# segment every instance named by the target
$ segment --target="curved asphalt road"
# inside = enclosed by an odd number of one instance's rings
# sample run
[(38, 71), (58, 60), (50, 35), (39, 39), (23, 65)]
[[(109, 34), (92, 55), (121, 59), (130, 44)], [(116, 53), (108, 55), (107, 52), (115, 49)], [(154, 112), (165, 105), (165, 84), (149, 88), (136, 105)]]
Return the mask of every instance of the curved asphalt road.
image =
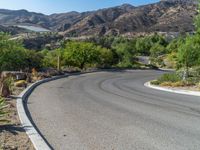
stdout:
[(73, 76), (46, 83), (36, 88), (29, 98), (28, 103), (28, 108), (31, 114), (33, 120), (40, 131), (53, 148), (59, 150), (147, 150), (200, 150), (200, 98), (198, 97), (174, 94), (150, 89), (143, 86), (143, 83), (154, 78), (162, 73), (157, 71), (149, 70), (144, 71), (136, 70), (137, 71), (117, 72), (103, 72), (80, 75)]

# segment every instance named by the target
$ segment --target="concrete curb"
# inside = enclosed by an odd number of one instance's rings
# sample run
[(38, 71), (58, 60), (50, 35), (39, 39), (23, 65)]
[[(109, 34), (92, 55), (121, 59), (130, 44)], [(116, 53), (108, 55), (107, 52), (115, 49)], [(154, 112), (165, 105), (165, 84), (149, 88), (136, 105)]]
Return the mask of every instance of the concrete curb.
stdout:
[(177, 90), (168, 88), (156, 86), (151, 84), (150, 82), (151, 81), (147, 82), (143, 85), (145, 86), (149, 88), (150, 88), (163, 91), (174, 93), (179, 94), (189, 95), (194, 96), (200, 96), (200, 92), (187, 90), (183, 90), (179, 89), (181, 90), (175, 89)]
[(51, 81), (67, 77), (70, 75), (66, 74), (68, 75), (57, 76), (38, 81), (32, 84), (27, 88), (18, 96), (17, 101), (17, 109), (18, 113), (21, 123), (32, 143), (36, 150), (51, 150), (51, 148), (38, 132), (34, 126), (31, 122), (28, 116), (27, 117), (27, 112), (25, 108), (25, 107), (27, 100), (28, 97), (32, 92), (35, 88), (41, 84)]

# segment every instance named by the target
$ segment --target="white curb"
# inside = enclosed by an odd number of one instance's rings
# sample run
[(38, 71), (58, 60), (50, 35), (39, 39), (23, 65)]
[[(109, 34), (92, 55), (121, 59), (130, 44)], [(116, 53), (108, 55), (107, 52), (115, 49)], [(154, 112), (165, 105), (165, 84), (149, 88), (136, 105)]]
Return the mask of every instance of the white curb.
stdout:
[(196, 96), (200, 96), (200, 92), (196, 91), (185, 90), (173, 89), (162, 87), (157, 86), (153, 85), (149, 82), (147, 82), (143, 85), (145, 86), (149, 88), (150, 88), (163, 91), (174, 93), (188, 95)]
[(25, 130), (27, 135), (28, 135), (36, 150), (51, 150), (50, 146), (49, 146), (38, 132), (33, 125), (29, 119), (29, 118), (26, 113), (26, 111), (24, 105), (26, 102), (28, 97), (36, 87), (43, 83), (51, 81), (62, 78), (69, 76), (70, 75), (61, 75), (63, 76), (58, 76), (41, 80), (32, 84), (27, 88), (18, 96), (19, 98), (17, 100), (17, 109), (20, 120), (22, 125)]

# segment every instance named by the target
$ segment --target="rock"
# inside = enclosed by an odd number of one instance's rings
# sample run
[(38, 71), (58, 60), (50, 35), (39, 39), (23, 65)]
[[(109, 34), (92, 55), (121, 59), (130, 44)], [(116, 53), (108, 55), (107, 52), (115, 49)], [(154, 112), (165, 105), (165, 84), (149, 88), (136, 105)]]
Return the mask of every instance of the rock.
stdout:
[(27, 86), (27, 82), (24, 80), (20, 80), (14, 83), (15, 88), (16, 87), (26, 87)]
[(39, 80), (38, 77), (34, 76), (31, 78), (32, 83), (33, 82), (35, 82)]
[(13, 77), (14, 80), (26, 80), (27, 76), (26, 73), (22, 72), (12, 71), (3, 71), (1, 74), (1, 78)]
[(43, 70), (41, 71), (45, 74), (42, 75), (50, 77), (53, 76), (62, 75), (63, 73), (62, 72), (57, 70), (58, 69), (50, 68), (46, 68)]

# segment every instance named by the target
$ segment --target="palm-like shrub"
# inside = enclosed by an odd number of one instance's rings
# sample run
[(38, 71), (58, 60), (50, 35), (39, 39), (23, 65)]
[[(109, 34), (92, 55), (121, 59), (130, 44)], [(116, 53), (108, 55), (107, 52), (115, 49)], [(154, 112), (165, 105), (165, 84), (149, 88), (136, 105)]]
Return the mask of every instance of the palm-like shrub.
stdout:
[(11, 95), (13, 90), (14, 85), (14, 81), (13, 77), (9, 76), (11, 77), (7, 76), (9, 77), (3, 77), (0, 81), (0, 96), (5, 97), (7, 97)]
[(4, 118), (5, 116), (8, 112), (5, 111), (5, 109), (9, 106), (5, 104), (5, 100), (1, 97), (0, 98), (0, 123), (5, 123), (9, 121)]

